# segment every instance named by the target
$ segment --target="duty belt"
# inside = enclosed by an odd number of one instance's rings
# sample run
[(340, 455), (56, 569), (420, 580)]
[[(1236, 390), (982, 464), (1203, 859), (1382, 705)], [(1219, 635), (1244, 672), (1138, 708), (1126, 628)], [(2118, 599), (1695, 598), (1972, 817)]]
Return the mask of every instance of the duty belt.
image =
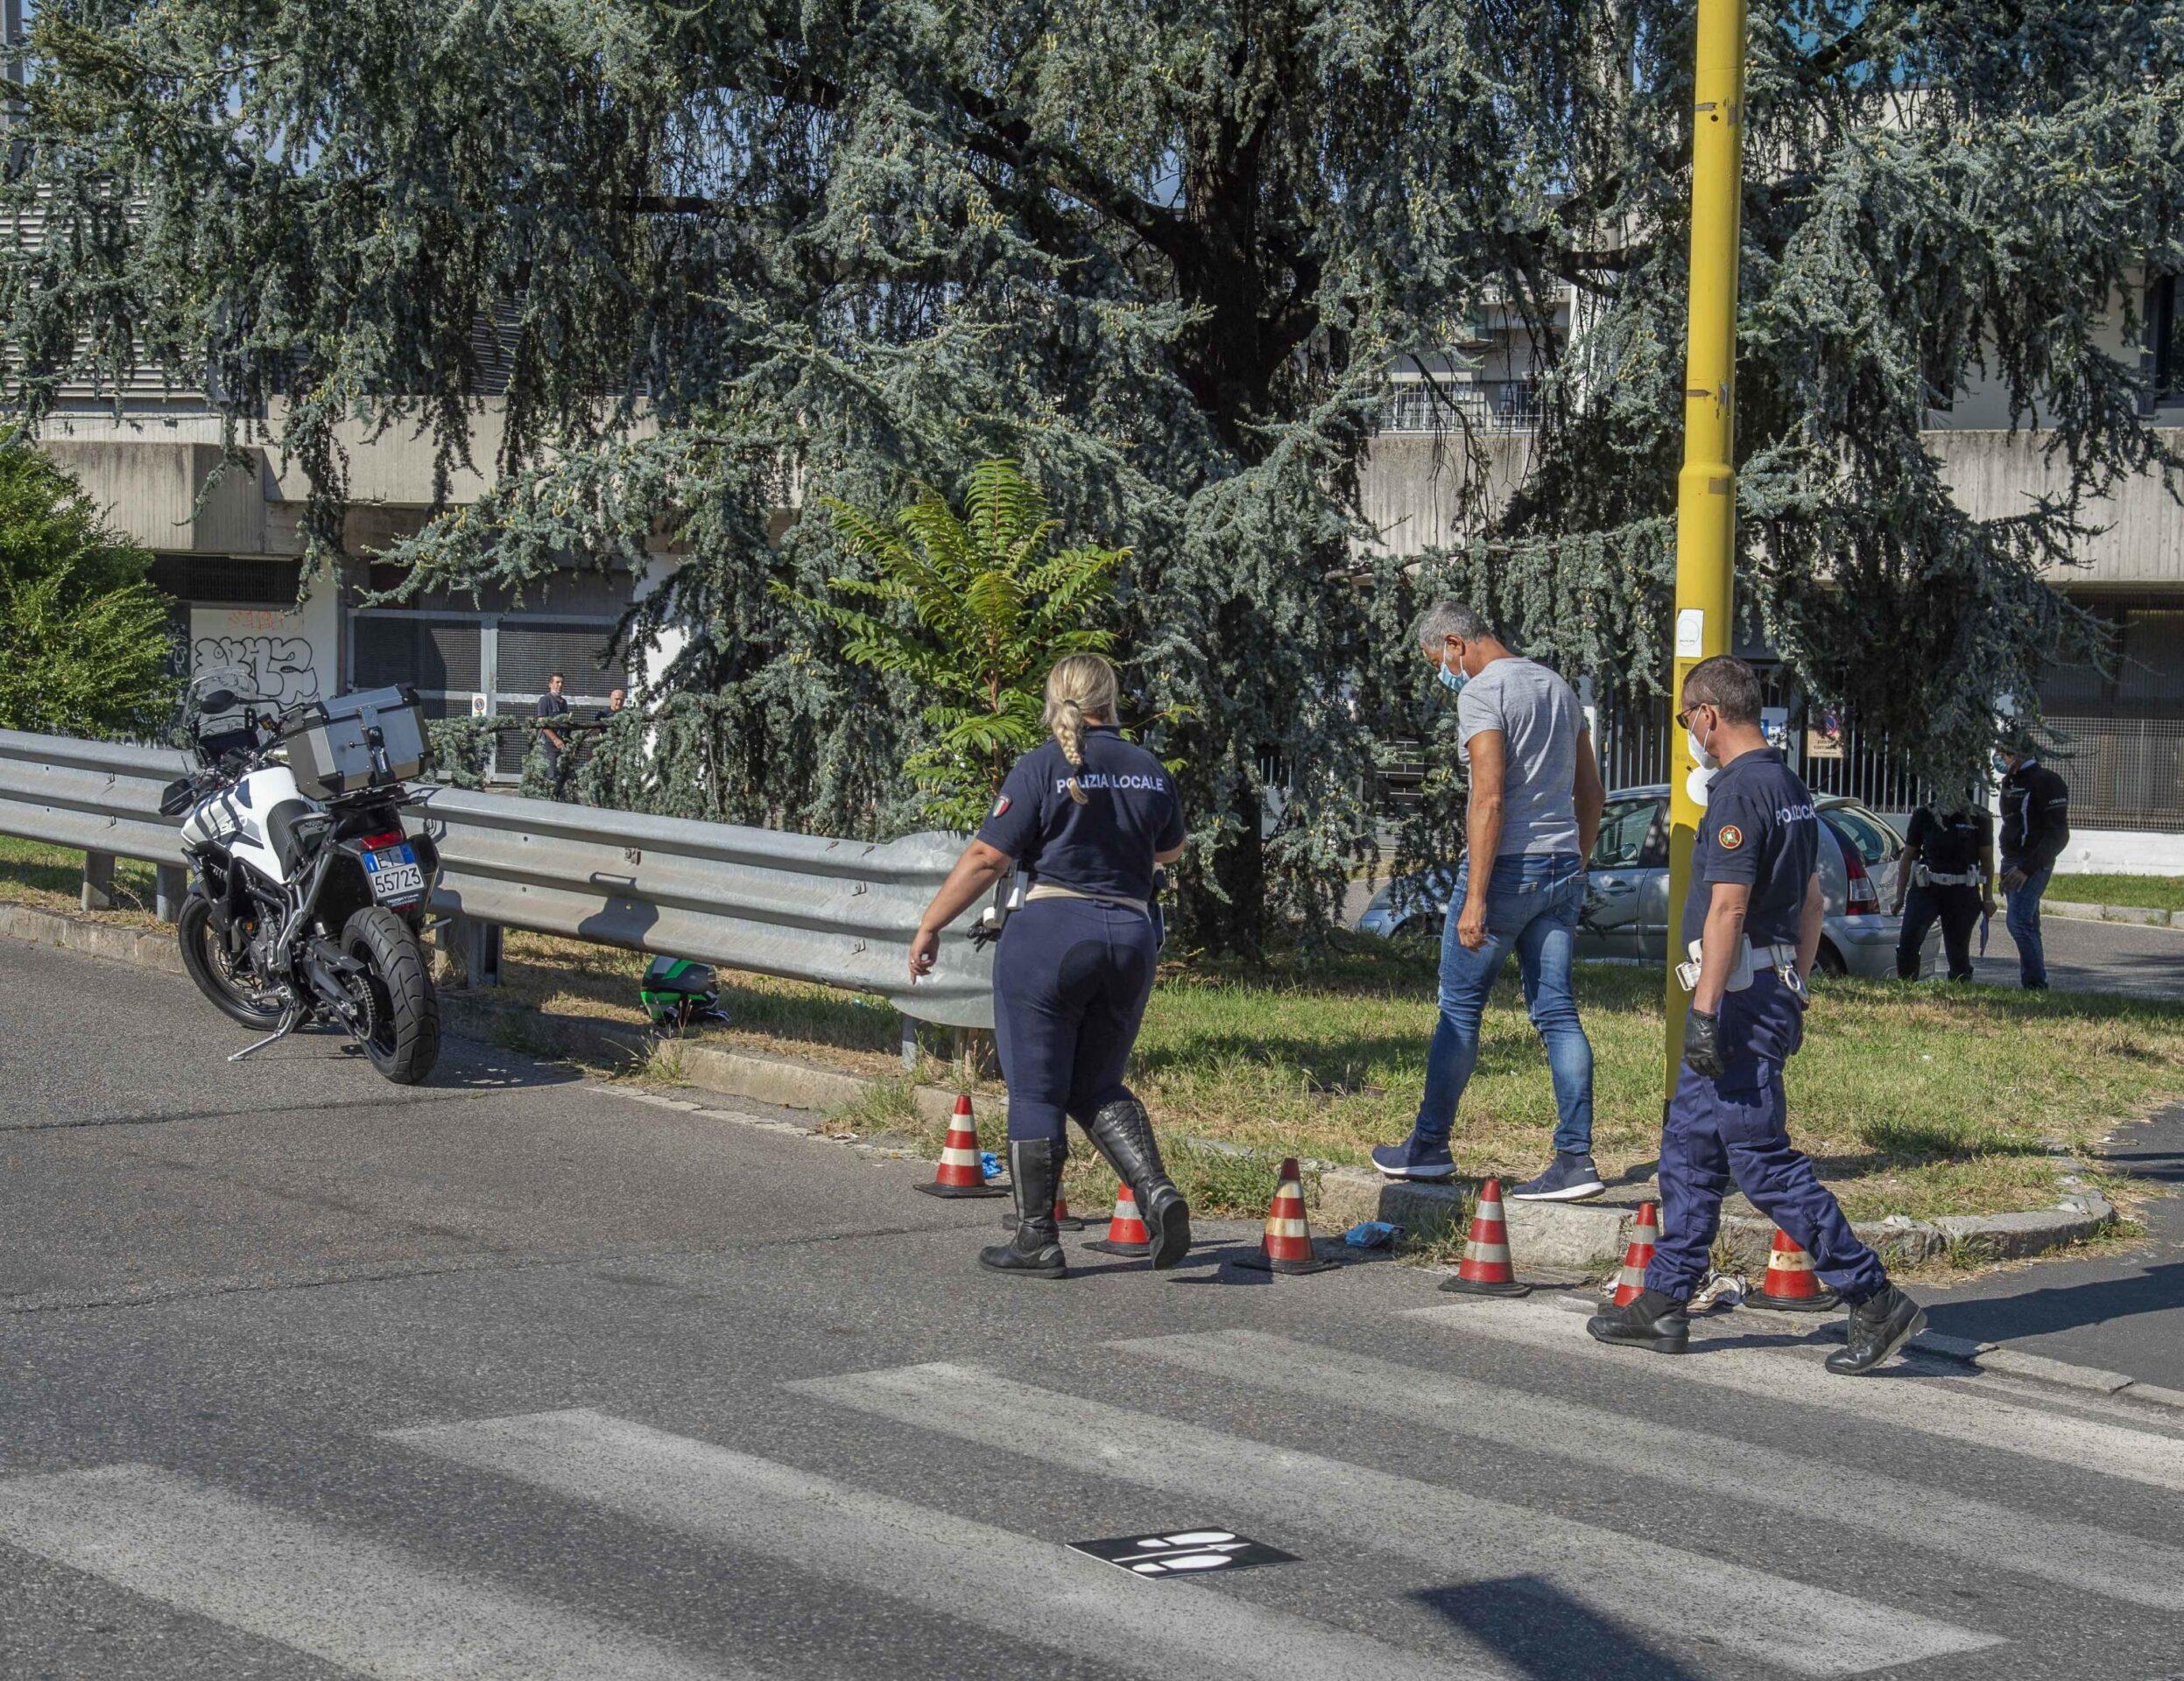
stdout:
[(1028, 902), (1054, 899), (1068, 899), (1086, 902), (1104, 907), (1118, 907), (1132, 910), (1144, 916), (1151, 916), (1149, 901), (1115, 895), (1090, 893), (1054, 883), (1041, 882), (1031, 889), (1026, 897)]
[[(1762, 946), (1745, 939), (1737, 964), (1725, 984), (1726, 992), (1742, 992), (1751, 985), (1756, 969), (1762, 965), (1772, 968), (1786, 988), (1801, 997), (1805, 993), (1805, 981), (1798, 966), (1799, 948), (1794, 942), (1780, 942)], [(1695, 991), (1702, 966), (1702, 941), (1694, 939), (1687, 946), (1690, 960), (1676, 966), (1678, 981), (1687, 994)]]
[(1951, 874), (1938, 873), (1921, 864), (1914, 867), (1914, 880), (1918, 884), (1977, 886), (1983, 879), (1981, 873), (1976, 869), (1968, 872)]

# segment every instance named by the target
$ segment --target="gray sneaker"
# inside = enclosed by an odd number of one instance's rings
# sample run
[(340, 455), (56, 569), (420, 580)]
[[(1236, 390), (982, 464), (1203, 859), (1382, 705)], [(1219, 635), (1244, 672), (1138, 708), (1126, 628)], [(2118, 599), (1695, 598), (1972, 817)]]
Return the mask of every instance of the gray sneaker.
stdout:
[(1599, 1196), (1605, 1187), (1589, 1156), (1558, 1153), (1547, 1169), (1535, 1178), (1508, 1191), (1505, 1194), (1514, 1199), (1551, 1201), (1578, 1201)]

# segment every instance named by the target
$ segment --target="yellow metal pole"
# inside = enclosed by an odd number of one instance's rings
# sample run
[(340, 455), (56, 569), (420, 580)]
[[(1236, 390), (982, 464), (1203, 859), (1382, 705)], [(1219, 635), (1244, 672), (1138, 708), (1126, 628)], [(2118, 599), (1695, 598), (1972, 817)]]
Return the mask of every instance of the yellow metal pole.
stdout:
[[(1673, 692), (1680, 703), (1684, 678), (1701, 659), (1730, 651), (1733, 608), (1732, 567), (1736, 535), (1735, 373), (1739, 269), (1747, 0), (1698, 0), (1684, 464), (1679, 483)], [(1684, 732), (1674, 730), (1671, 775), (1671, 884), (1668, 911), (1666, 1093), (1673, 1095), (1680, 1061), (1684, 1016), (1690, 999), (1675, 977), (1683, 956), (1681, 930), (1701, 806), (1687, 788), (1694, 765)]]

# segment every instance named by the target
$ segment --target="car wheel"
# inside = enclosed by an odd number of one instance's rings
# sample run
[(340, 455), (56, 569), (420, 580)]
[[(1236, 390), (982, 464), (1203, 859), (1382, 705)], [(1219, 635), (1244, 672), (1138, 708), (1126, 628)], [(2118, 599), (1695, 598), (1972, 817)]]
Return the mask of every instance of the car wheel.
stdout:
[(1441, 920), (1420, 915), (1408, 918), (1395, 929), (1392, 938), (1399, 939), (1440, 939), (1443, 926)]
[(1816, 955), (1814, 968), (1819, 974), (1829, 977), (1842, 977), (1848, 973), (1844, 960), (1832, 943), (1823, 940)]

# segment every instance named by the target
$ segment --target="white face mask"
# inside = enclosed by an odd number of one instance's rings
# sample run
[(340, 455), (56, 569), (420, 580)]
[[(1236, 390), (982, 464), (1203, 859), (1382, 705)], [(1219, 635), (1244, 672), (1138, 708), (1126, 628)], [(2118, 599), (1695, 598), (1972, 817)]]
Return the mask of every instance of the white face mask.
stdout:
[(1702, 744), (1694, 730), (1687, 727), (1687, 742), (1693, 759), (1697, 765), (1710, 770), (1718, 768), (1718, 761)]

